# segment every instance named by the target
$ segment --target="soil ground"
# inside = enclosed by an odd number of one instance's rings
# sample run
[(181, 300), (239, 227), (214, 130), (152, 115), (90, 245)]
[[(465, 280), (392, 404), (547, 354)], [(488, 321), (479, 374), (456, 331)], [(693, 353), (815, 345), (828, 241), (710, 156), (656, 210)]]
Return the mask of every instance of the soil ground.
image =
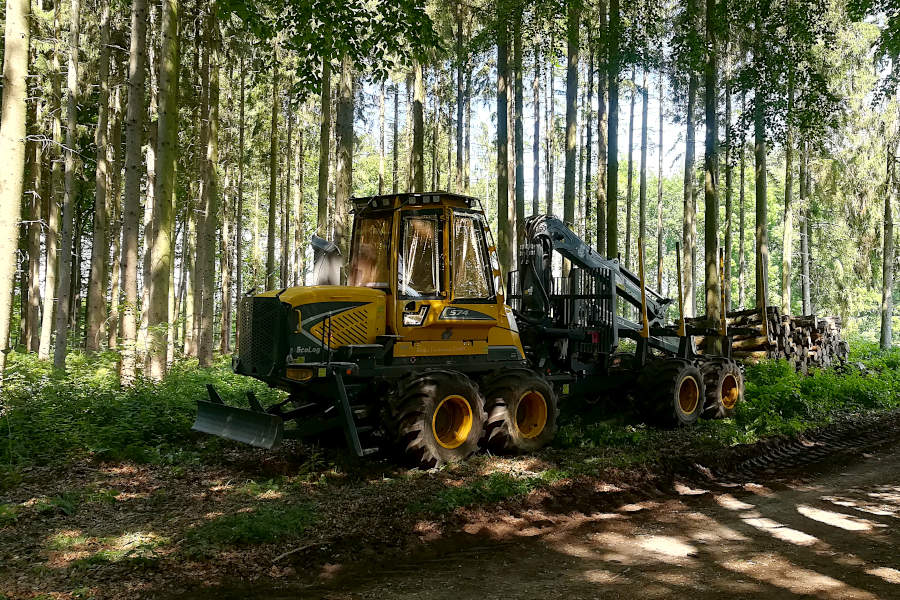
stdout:
[(804, 472), (770, 474), (755, 481), (698, 486), (696, 482), (675, 482), (675, 494), (595, 512), (576, 511), (565, 513), (526, 508), (517, 514), (483, 515), (462, 526), (462, 530), (407, 558), (349, 566), (331, 563), (302, 576), (308, 583), (233, 585), (182, 594), (178, 597), (238, 597), (359, 599), (378, 598), (451, 599), (501, 597), (512, 599), (549, 598), (804, 598), (862, 599), (900, 598), (900, 444), (832, 462)]

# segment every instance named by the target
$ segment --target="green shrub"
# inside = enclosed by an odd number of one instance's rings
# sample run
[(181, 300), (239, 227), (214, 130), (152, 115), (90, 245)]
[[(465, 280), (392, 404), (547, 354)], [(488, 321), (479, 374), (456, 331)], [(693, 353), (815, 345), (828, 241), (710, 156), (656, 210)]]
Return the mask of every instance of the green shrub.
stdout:
[(523, 496), (540, 487), (566, 477), (564, 473), (554, 470), (548, 470), (538, 475), (521, 478), (505, 473), (496, 472), (464, 485), (455, 487), (449, 487), (441, 491), (430, 500), (424, 503), (415, 503), (410, 507), (413, 512), (422, 512), (436, 514), (442, 514), (451, 512), (457, 508), (471, 506), (477, 504), (492, 503), (515, 497)]
[(310, 504), (259, 505), (254, 508), (216, 518), (189, 531), (186, 538), (188, 548), (193, 551), (202, 551), (206, 549), (225, 546), (236, 546), (269, 543), (300, 537), (315, 520), (315, 514)]

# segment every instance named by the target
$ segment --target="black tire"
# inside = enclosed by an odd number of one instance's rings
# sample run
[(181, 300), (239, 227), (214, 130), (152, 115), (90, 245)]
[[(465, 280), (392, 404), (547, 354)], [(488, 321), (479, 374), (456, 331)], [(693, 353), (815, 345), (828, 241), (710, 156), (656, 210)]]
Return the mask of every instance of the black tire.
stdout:
[(678, 359), (667, 359), (650, 363), (641, 373), (639, 384), (642, 402), (639, 408), (647, 411), (659, 424), (676, 427), (693, 425), (698, 419), (703, 409), (704, 389), (702, 374), (698, 368), (689, 361)]
[(430, 468), (466, 459), (477, 451), (484, 430), (485, 416), (482, 398), (473, 382), (464, 374), (453, 371), (433, 370), (418, 374), (406, 380), (399, 391), (395, 422), (398, 447), (410, 464), (422, 468)]
[(744, 395), (744, 381), (742, 372), (736, 361), (727, 359), (701, 361), (700, 369), (703, 376), (705, 392), (705, 400), (703, 414), (704, 418), (719, 419), (733, 416), (737, 404), (743, 401)]
[(486, 406), (487, 420), (483, 445), (491, 451), (500, 454), (511, 454), (533, 452), (549, 444), (555, 436), (558, 426), (559, 409), (557, 396), (548, 381), (532, 371), (523, 368), (495, 373), (486, 377), (482, 384)]

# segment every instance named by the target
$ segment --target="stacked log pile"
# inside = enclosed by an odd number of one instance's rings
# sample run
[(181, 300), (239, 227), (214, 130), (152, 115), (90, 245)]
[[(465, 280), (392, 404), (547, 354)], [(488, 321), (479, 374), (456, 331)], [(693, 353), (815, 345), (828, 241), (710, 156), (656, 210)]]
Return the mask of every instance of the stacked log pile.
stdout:
[[(756, 362), (763, 359), (787, 359), (798, 371), (805, 372), (811, 367), (825, 368), (846, 361), (849, 354), (849, 344), (840, 338), (841, 322), (840, 317), (795, 316), (781, 315), (779, 307), (767, 307), (768, 335), (764, 331), (760, 309), (753, 309), (729, 313), (727, 318), (728, 328), (744, 330), (732, 338), (733, 358), (747, 362)], [(703, 324), (701, 319), (689, 319), (687, 323)], [(696, 339), (698, 347), (702, 348), (703, 338)]]

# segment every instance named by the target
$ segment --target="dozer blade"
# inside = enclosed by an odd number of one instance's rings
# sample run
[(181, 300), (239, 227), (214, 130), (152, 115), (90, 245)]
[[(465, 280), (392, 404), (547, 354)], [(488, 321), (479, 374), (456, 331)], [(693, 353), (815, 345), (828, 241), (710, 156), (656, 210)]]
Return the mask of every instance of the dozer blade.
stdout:
[(245, 443), (259, 448), (272, 449), (278, 447), (281, 443), (283, 431), (283, 421), (281, 417), (263, 412), (228, 406), (223, 403), (214, 390), (209, 390), (210, 401), (198, 400), (198, 412), (196, 420), (192, 427), (193, 430)]

